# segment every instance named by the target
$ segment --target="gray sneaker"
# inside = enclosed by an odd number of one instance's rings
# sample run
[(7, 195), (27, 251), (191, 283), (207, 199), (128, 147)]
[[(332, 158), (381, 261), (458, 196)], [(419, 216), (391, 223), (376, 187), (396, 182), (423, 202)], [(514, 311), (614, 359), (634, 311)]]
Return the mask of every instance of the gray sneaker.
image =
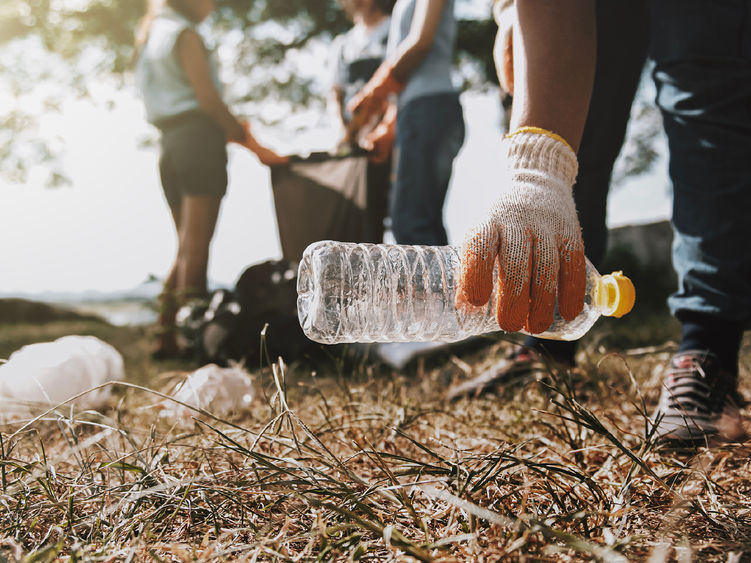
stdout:
[(692, 351), (679, 352), (672, 357), (668, 370), (664, 377), (662, 392), (658, 406), (652, 418), (656, 425), (655, 436), (659, 439), (666, 441), (700, 444), (715, 436), (726, 439), (737, 439), (743, 432), (737, 404), (734, 398), (737, 394), (737, 376), (720, 369), (716, 355), (703, 351)]

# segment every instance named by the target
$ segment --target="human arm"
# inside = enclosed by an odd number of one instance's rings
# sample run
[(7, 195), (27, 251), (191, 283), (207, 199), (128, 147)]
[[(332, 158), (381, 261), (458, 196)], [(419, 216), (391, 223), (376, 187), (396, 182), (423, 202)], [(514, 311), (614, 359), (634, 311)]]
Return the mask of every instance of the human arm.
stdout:
[[(564, 3), (545, 0), (517, 0), (513, 39), (514, 75), (514, 98), (511, 133), (504, 141), (505, 164), (498, 198), (482, 222), (467, 233), (464, 244), (458, 304), (478, 305), (486, 303), (495, 287), (498, 294), (496, 314), (500, 328), (507, 331), (525, 330), (534, 334), (542, 332), (552, 323), (556, 299), (561, 317), (573, 319), (582, 309), (586, 281), (584, 251), (572, 190), (578, 167), (575, 153), (581, 140), (594, 76), (595, 48), (594, 0), (577, 0)], [(498, 259), (497, 286), (492, 272)]]
[(393, 79), (401, 83), (406, 83), (412, 73), (426, 57), (432, 46), (445, 6), (446, 0), (416, 0), (413, 17), (407, 37), (398, 45), (395, 56), (391, 62)]
[(362, 122), (367, 122), (370, 117), (383, 109), (385, 101), (390, 94), (400, 93), (412, 73), (426, 57), (432, 46), (445, 6), (445, 0), (416, 0), (413, 17), (408, 35), (398, 46), (395, 54), (390, 60), (384, 61), (370, 80), (350, 102), (347, 108), (354, 114), (362, 114)]
[(221, 126), (229, 140), (242, 143), (245, 137), (245, 131), (241, 122), (232, 114), (222, 98), (214, 83), (211, 72), (209, 62), (203, 42), (198, 33), (191, 29), (186, 29), (180, 35), (177, 42), (177, 52), (179, 61), (184, 69), (202, 110), (211, 117)]
[(201, 109), (216, 121), (224, 130), (228, 140), (240, 144), (255, 154), (264, 165), (282, 164), (288, 162), (288, 157), (278, 155), (272, 150), (260, 144), (251, 133), (249, 123), (234, 116), (222, 99), (214, 83), (204, 45), (200, 37), (195, 31), (188, 29), (181, 33), (177, 43), (177, 50), (179, 58), (199, 102)]
[(592, 91), (596, 53), (596, 30), (594, 0), (573, 0), (566, 2), (551, 2), (547, 0), (517, 0), (515, 4), (516, 14), (513, 39), (513, 67), (515, 95), (511, 119), (511, 131), (524, 126), (539, 127), (559, 134), (577, 152), (580, 144)]

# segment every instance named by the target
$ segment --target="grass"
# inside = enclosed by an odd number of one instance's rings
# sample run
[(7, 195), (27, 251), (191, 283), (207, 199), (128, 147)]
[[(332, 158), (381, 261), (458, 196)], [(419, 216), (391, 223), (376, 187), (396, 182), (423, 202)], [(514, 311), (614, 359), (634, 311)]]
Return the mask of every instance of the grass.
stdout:
[[(511, 383), (494, 395), (448, 403), (444, 397), (449, 386), (482, 372), (512, 345), (508, 340), (489, 338), (485, 346), (416, 361), (401, 372), (334, 353), (289, 366), (281, 362), (251, 370), (258, 396), (248, 411), (230, 419), (198, 411), (188, 427), (155, 415), (155, 407), (170, 390), (175, 373), (195, 368), (188, 363), (152, 363), (147, 354), (150, 332), (141, 328), (117, 328), (89, 319), (0, 326), (0, 358), (23, 344), (73, 333), (94, 334), (115, 345), (125, 356), (128, 381), (115, 387), (111, 408), (101, 413), (59, 410), (30, 425), (5, 425), (0, 434), (0, 558), (30, 561), (76, 560), (107, 561), (634, 561), (751, 561), (751, 480), (749, 443), (728, 444), (682, 452), (660, 449), (649, 438), (647, 416), (659, 394), (662, 366), (676, 346), (677, 326), (657, 307), (618, 321), (603, 320), (584, 338), (577, 370)], [(745, 341), (741, 388), (748, 388), (751, 342)]]

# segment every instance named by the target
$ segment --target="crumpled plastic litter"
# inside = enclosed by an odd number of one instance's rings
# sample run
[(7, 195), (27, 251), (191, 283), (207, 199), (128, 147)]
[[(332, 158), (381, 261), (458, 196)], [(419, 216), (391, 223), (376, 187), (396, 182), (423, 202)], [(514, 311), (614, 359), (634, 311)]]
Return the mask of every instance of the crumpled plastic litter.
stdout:
[(449, 345), (445, 343), (428, 341), (429, 342), (407, 342), (379, 343), (375, 349), (375, 353), (378, 358), (385, 363), (396, 369), (402, 369), (411, 361), (421, 356), (425, 356), (438, 351), (447, 349)]
[(93, 336), (70, 335), (51, 342), (36, 343), (24, 346), (12, 354), (6, 363), (0, 365), (0, 419), (6, 421), (19, 417), (34, 416), (54, 406), (61, 405), (68, 410), (72, 406), (79, 410), (96, 410), (105, 406), (111, 395), (111, 386), (107, 386), (85, 394), (70, 402), (65, 401), (88, 390), (108, 382), (124, 379), (124, 365), (122, 356), (113, 346)]
[[(186, 379), (179, 384), (171, 396), (176, 400), (195, 408), (204, 410), (219, 418), (238, 414), (248, 409), (254, 397), (254, 390), (251, 377), (246, 371), (239, 367), (220, 367), (215, 364), (208, 364), (187, 375)], [(165, 400), (162, 404), (161, 416), (174, 417), (178, 422), (191, 423), (193, 418), (205, 418), (197, 411), (174, 401)]]

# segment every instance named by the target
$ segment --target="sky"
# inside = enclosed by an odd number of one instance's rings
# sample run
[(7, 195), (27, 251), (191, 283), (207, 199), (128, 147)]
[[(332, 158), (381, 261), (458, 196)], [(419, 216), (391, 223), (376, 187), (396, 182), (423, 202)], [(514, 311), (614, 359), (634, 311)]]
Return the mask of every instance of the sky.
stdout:
[[(140, 285), (150, 276), (164, 277), (176, 252), (176, 237), (159, 182), (156, 145), (143, 146), (143, 139), (155, 133), (145, 121), (140, 100), (125, 92), (117, 96), (113, 111), (89, 101), (69, 100), (58, 114), (46, 117), (42, 123), (43, 134), (60, 136), (65, 147), (63, 165), (72, 185), (60, 188), (47, 188), (33, 173), (26, 185), (0, 185), (0, 294), (6, 295), (48, 292), (123, 291)], [(251, 154), (238, 146), (230, 146), (229, 185), (212, 246), (208, 277), (217, 285), (232, 286), (244, 269), (252, 264), (281, 256), (268, 171)], [(499, 103), (495, 89), (484, 93), (466, 92), (461, 96), (468, 136), (455, 164), (444, 213), (450, 244), (460, 244), (465, 230), (478, 220), (493, 200), (498, 172), (501, 136)], [(608, 222), (611, 226), (647, 222), (669, 218), (670, 207), (665, 158), (661, 158), (651, 173), (629, 180), (613, 191), (609, 201)], [(301, 147), (322, 148), (333, 139), (334, 130), (319, 127), (297, 137), (294, 141)], [(290, 149), (272, 129), (256, 129), (263, 140), (281, 150)]]

